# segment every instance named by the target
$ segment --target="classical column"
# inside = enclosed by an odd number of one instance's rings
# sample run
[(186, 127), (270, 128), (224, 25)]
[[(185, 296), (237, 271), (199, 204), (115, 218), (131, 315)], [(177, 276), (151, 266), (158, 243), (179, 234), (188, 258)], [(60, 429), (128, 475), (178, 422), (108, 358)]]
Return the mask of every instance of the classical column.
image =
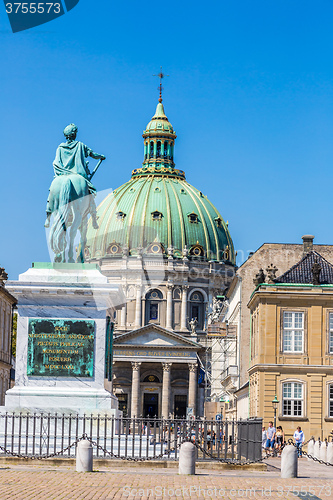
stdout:
[(189, 385), (188, 402), (188, 406), (189, 408), (193, 408), (193, 414), (196, 415), (196, 406), (197, 384), (197, 363), (190, 363), (188, 364), (189, 368)]
[(126, 326), (126, 302), (121, 310), (120, 317), (120, 326), (121, 328), (125, 328)]
[(169, 284), (167, 284), (167, 295), (166, 314), (166, 328), (168, 329), (172, 329), (172, 297), (173, 285)]
[(136, 285), (136, 300), (135, 319), (135, 326), (136, 328), (140, 328), (141, 326), (141, 285)]
[(182, 288), (182, 294), (181, 313), (181, 330), (183, 331), (187, 331), (187, 305), (187, 293), (189, 286), (187, 285), (183, 285)]
[(132, 362), (132, 381), (131, 404), (131, 418), (140, 416), (140, 369), (141, 363), (139, 362)]
[(172, 363), (164, 362), (163, 364), (162, 362), (163, 371), (162, 394), (162, 417), (167, 418), (169, 418), (170, 408), (171, 386), (171, 369)]

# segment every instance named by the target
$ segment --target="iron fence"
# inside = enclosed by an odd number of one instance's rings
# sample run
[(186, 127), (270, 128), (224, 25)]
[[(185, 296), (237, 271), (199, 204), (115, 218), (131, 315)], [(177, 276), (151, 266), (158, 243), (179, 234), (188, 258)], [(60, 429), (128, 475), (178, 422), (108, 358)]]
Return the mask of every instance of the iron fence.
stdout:
[(182, 442), (189, 440), (196, 444), (196, 460), (222, 459), (226, 461), (257, 460), (261, 458), (261, 439), (262, 419), (252, 419), (237, 421), (221, 421), (201, 419), (188, 420), (184, 419), (141, 418), (116, 418), (101, 414), (84, 415), (40, 413), (13, 413), (0, 414), (0, 455), (5, 452), (19, 456), (36, 457), (55, 455), (66, 457), (75, 457), (76, 449), (73, 445), (82, 435), (86, 435), (98, 445), (94, 449), (94, 457), (99, 458), (110, 458), (110, 453), (115, 459), (161, 459), (178, 460), (179, 448)]

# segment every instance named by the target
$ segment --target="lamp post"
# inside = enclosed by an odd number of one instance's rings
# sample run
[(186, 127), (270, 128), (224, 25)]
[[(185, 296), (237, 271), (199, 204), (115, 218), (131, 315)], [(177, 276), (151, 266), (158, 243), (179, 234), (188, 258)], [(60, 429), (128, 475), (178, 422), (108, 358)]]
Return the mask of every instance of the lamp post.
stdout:
[(272, 404), (274, 411), (274, 428), (276, 428), (276, 414), (279, 403), (279, 399), (278, 401), (276, 394), (273, 400), (272, 399)]

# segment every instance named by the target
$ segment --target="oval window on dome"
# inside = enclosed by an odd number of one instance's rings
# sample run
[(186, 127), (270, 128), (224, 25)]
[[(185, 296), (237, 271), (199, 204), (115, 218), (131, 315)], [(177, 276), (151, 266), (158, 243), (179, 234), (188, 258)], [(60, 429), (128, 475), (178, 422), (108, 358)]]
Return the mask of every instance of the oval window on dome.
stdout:
[(186, 194), (185, 188), (184, 190), (183, 187), (180, 191), (181, 194)]
[(200, 257), (204, 256), (204, 250), (202, 246), (198, 244), (197, 244), (191, 248), (190, 251), (190, 255), (194, 256), (195, 257)]
[(158, 187), (155, 187), (154, 192), (156, 193), (160, 193), (161, 191), (162, 190)]
[(135, 187), (134, 189), (133, 187), (129, 189), (130, 194), (131, 193), (135, 192)]

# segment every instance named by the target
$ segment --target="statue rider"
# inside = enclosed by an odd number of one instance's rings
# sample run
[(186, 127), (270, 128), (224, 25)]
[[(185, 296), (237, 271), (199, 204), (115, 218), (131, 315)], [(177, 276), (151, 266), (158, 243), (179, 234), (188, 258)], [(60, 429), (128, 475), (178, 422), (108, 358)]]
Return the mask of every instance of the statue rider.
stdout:
[[(89, 156), (95, 159), (105, 160), (105, 156), (94, 152), (84, 144), (76, 139), (78, 129), (75, 124), (72, 123), (64, 129), (64, 134), (66, 138), (66, 142), (61, 143), (57, 149), (55, 159), (53, 163), (54, 169), (55, 177), (62, 175), (77, 174), (85, 178), (87, 183), (90, 196), (89, 209), (92, 218), (92, 222), (94, 229), (98, 229), (98, 225), (96, 213), (96, 205), (94, 199), (96, 195), (96, 189), (90, 181), (91, 174), (88, 167), (88, 162), (84, 159)], [(51, 212), (48, 199), (46, 211), (47, 217), (44, 226), (49, 228), (50, 224)]]

